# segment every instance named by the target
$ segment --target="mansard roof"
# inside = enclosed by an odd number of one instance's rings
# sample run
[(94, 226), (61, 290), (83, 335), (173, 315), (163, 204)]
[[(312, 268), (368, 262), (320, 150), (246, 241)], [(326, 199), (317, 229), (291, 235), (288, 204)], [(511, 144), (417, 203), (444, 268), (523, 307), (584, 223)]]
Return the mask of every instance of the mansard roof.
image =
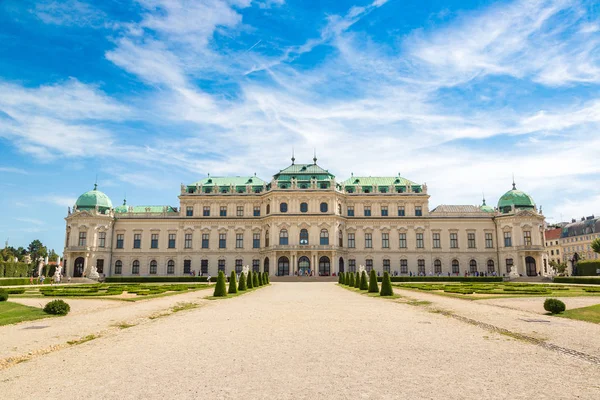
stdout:
[(482, 213), (480, 207), (471, 205), (439, 205), (430, 212), (433, 213)]
[(321, 180), (327, 180), (335, 178), (335, 176), (315, 163), (313, 164), (296, 164), (294, 163), (274, 175), (274, 179), (279, 180), (289, 180), (293, 177), (299, 181), (314, 179)]
[(343, 186), (409, 186), (420, 186), (418, 184), (403, 177), (398, 176), (388, 177), (375, 177), (367, 176), (369, 177), (357, 176), (353, 176), (340, 183)]
[(223, 177), (217, 176), (209, 176), (196, 182), (195, 182), (187, 186), (210, 186), (208, 187), (217, 186), (242, 186), (244, 187), (248, 185), (253, 186), (262, 186), (267, 183), (260, 178), (255, 175), (253, 176), (227, 176)]
[(135, 214), (152, 213), (165, 213), (163, 212), (172, 213), (177, 213), (177, 209), (171, 206), (153, 205), (130, 206), (124, 205), (115, 208), (115, 213), (118, 214), (128, 213), (130, 212)]

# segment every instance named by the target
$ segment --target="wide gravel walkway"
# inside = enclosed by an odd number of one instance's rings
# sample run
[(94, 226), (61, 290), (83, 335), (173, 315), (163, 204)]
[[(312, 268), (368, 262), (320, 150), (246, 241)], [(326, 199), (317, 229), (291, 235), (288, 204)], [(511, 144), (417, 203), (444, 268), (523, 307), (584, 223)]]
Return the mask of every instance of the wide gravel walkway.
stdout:
[(445, 316), (428, 312), (425, 308), (359, 295), (330, 283), (276, 283), (271, 286), (237, 298), (210, 302), (201, 308), (178, 313), (101, 338), (25, 362), (0, 372), (0, 391), (4, 398), (34, 399), (145, 399), (149, 398), (208, 399), (484, 399), (557, 399), (566, 398), (597, 399), (600, 392), (600, 367), (592, 363), (493, 333)]

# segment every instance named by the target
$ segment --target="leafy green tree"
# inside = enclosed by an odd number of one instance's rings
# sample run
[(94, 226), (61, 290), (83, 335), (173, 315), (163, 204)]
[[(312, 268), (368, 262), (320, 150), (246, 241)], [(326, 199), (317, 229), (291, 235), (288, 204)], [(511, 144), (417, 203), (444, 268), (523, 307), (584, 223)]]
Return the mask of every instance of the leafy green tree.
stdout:
[(374, 269), (372, 269), (370, 273), (369, 280), (368, 292), (371, 293), (379, 293), (379, 289), (377, 281), (377, 277), (376, 273)]
[(238, 288), (239, 291), (246, 291), (247, 289), (246, 275), (243, 272), (242, 274), (241, 272), (240, 277)]
[(250, 272), (249, 270), (246, 277), (247, 279), (247, 287), (248, 289), (252, 289), (254, 287), (253, 282), (253, 278), (251, 270)]
[(384, 274), (381, 287), (380, 296), (393, 296), (394, 294), (389, 274), (386, 270)]
[(600, 237), (592, 241), (591, 246), (592, 250), (597, 253), (600, 253)]
[(238, 291), (236, 279), (236, 275), (235, 271), (232, 271), (230, 277), (228, 293), (231, 294), (236, 294)]
[(368, 288), (369, 288), (367, 275), (365, 271), (363, 271), (360, 278), (360, 290), (368, 290)]
[(226, 297), (227, 295), (227, 291), (225, 275), (224, 275), (223, 271), (219, 271), (216, 284), (213, 295), (215, 297)]
[(558, 275), (564, 275), (565, 273), (568, 269), (568, 265), (564, 262), (559, 263), (553, 260), (552, 259), (549, 263), (550, 267), (554, 269)]

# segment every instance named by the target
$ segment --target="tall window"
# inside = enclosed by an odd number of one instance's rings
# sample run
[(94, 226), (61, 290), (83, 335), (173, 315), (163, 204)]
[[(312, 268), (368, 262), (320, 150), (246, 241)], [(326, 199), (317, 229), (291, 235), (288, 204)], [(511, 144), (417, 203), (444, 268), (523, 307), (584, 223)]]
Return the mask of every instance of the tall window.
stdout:
[(425, 275), (425, 260), (423, 259), (418, 259), (418, 273), (421, 275)]
[(506, 261), (506, 272), (509, 273), (511, 272), (514, 264), (513, 263), (513, 259), (511, 258), (507, 258)]
[(400, 273), (403, 274), (407, 274), (408, 272), (408, 261), (405, 259), (401, 259), (400, 262)]
[(456, 233), (450, 233), (450, 248), (458, 248), (458, 234)]
[(349, 264), (348, 269), (349, 267), (349, 272), (355, 273), (356, 271), (356, 260), (354, 259), (349, 259), (348, 262)]
[(117, 234), (117, 239), (116, 248), (119, 249), (123, 249), (124, 247), (124, 234)]
[(488, 273), (492, 273), (496, 270), (495, 269), (494, 261), (490, 259), (490, 260), (487, 261), (487, 271)]
[(364, 216), (371, 216), (371, 207), (369, 206), (364, 206)]
[(151, 234), (151, 248), (155, 249), (158, 248), (158, 234)]
[(381, 206), (381, 216), (388, 216), (388, 206)]
[(343, 233), (340, 229), (338, 236), (338, 245), (339, 247), (343, 247)]
[(348, 206), (347, 209), (347, 216), (352, 217), (355, 215), (354, 212), (354, 207), (352, 206)]
[(184, 237), (184, 247), (187, 249), (191, 249), (192, 247), (192, 234), (190, 233), (186, 233)]
[(253, 248), (260, 248), (260, 233), (253, 233)]
[(289, 210), (288, 209), (287, 203), (283, 202), (281, 203), (280, 204), (280, 211), (281, 213), (285, 213)]
[(326, 213), (328, 210), (328, 204), (324, 202), (323, 201), (320, 205), (320, 210), (322, 213)]
[(365, 233), (365, 248), (372, 248), (372, 234), (370, 233)]
[(440, 233), (434, 233), (432, 234), (433, 244), (433, 248), (441, 248), (441, 244)]
[(353, 233), (348, 233), (348, 248), (355, 248), (355, 234)]
[(399, 247), (402, 248), (407, 248), (407, 246), (406, 233), (400, 233), (399, 236)]
[(471, 260), (469, 264), (470, 272), (471, 273), (476, 273), (477, 271), (477, 264), (476, 260)]
[(252, 262), (252, 270), (255, 272), (259, 272), (260, 270), (260, 260), (258, 259), (253, 259)]
[(150, 263), (149, 273), (152, 274), (157, 274), (157, 262), (154, 260), (153, 259)]
[(236, 235), (236, 248), (243, 248), (243, 234), (239, 233), (237, 234)]
[(85, 232), (79, 232), (79, 246), (86, 246), (86, 241), (87, 233)]
[(168, 236), (168, 248), (174, 249), (176, 246), (176, 234), (174, 233), (170, 233)]
[(300, 210), (302, 213), (306, 213), (308, 210), (308, 204), (306, 202), (302, 202), (300, 205)]
[(468, 248), (476, 248), (475, 235), (475, 233), (468, 233)]
[(136, 249), (142, 248), (141, 247), (141, 234), (134, 234), (133, 248)]
[(265, 247), (269, 247), (270, 245), (269, 231), (267, 230), (266, 229), (265, 236)]
[(138, 260), (134, 260), (132, 264), (132, 274), (139, 274), (139, 270), (140, 264)]
[(220, 206), (220, 216), (223, 217), (227, 216), (227, 207), (225, 206)]
[[(527, 246), (531, 246), (532, 242), (531, 235), (531, 231), (525, 231), (523, 232), (524, 236), (524, 245)], [(580, 245), (580, 250), (582, 250), (581, 247)]]
[(440, 260), (438, 259), (437, 258), (434, 262), (434, 273), (437, 274), (441, 274), (442, 272), (442, 264)]
[(280, 232), (279, 237), (279, 245), (288, 245), (288, 233), (286, 229), (282, 229)]
[(222, 260), (218, 260), (218, 271), (223, 271), (224, 274), (225, 272), (225, 260), (221, 259)]
[(493, 238), (492, 233), (485, 233), (486, 248), (493, 248)]
[(300, 234), (299, 240), (300, 245), (308, 245), (309, 243), (309, 237), (308, 230), (306, 229), (301, 229)]
[(226, 233), (219, 233), (219, 248), (225, 249), (226, 247)]
[(183, 273), (186, 274), (190, 274), (191, 272), (191, 260), (184, 260), (184, 268)]
[(175, 262), (173, 260), (169, 260), (167, 264), (167, 274), (174, 274), (175, 272)]
[(203, 259), (202, 261), (201, 259), (201, 275), (208, 274), (208, 261), (207, 259)]
[(405, 216), (405, 207), (403, 206), (399, 206), (398, 209), (398, 216)]
[(235, 270), (236, 274), (240, 274), (242, 272), (243, 266), (243, 260), (241, 259), (236, 259), (235, 262)]
[(512, 247), (512, 239), (511, 232), (504, 232), (504, 246), (507, 247)]
[(329, 235), (328, 230), (324, 229), (322, 229), (320, 233), (320, 245), (329, 245)]
[(382, 233), (382, 248), (389, 248), (389, 233)]
[(236, 212), (236, 216), (241, 217), (244, 215), (244, 207), (242, 206), (237, 206)]
[(455, 260), (452, 261), (452, 274), (459, 274), (460, 272), (459, 261), (455, 259)]
[(415, 209), (415, 216), (422, 216), (422, 207), (420, 206), (416, 206)]
[(424, 244), (423, 233), (417, 233), (416, 236), (416, 247), (419, 248), (424, 248)]
[(122, 265), (123, 267), (122, 261), (119, 260), (115, 262), (115, 268), (114, 272), (117, 276), (118, 275), (122, 274)]
[(190, 217), (193, 216), (193, 206), (187, 206), (186, 209), (186, 216)]
[(373, 260), (371, 259), (366, 259), (366, 272), (369, 273), (373, 268)]
[(253, 216), (257, 217), (260, 216), (260, 206), (254, 206), (253, 211)]
[(210, 234), (204, 233), (202, 235), (202, 245), (201, 245), (203, 249), (208, 249), (209, 247), (209, 235)]
[(390, 260), (388, 259), (383, 259), (383, 271), (386, 272), (390, 273)]
[(105, 246), (106, 236), (106, 232), (99, 232), (98, 241), (98, 247), (100, 248), (104, 248)]
[(210, 207), (208, 206), (204, 206), (203, 209), (203, 216), (210, 216)]

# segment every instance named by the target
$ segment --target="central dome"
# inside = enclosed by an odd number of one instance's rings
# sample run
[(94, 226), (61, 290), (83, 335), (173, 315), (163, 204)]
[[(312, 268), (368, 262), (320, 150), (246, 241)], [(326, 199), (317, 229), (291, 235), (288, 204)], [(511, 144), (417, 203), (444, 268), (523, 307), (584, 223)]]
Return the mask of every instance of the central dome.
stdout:
[(504, 194), (499, 200), (498, 204), (498, 208), (501, 212), (506, 213), (511, 211), (513, 205), (515, 209), (531, 209), (535, 208), (535, 203), (531, 196), (530, 196), (524, 192), (517, 190), (515, 185), (513, 182), (513, 188), (509, 191)]
[(99, 211), (103, 213), (113, 207), (110, 199), (107, 195), (102, 192), (97, 190), (97, 185), (94, 185), (94, 189), (83, 194), (78, 198), (75, 204), (78, 210), (94, 210), (97, 206)]

